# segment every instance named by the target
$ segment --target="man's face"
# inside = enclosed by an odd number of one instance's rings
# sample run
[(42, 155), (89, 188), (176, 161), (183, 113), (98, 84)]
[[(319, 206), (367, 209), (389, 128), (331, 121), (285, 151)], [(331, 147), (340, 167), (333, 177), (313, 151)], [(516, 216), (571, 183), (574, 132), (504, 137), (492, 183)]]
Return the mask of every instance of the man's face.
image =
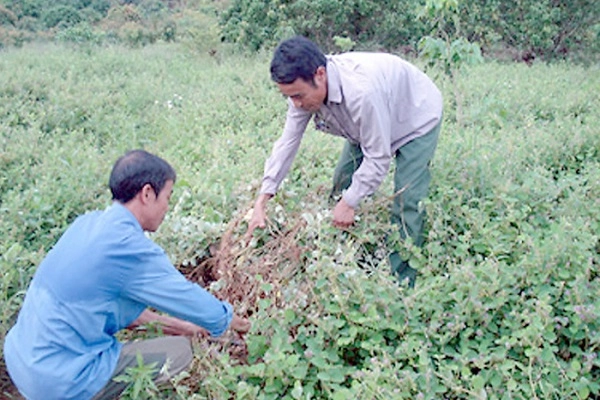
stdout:
[(150, 198), (148, 204), (149, 204), (147, 224), (148, 226), (144, 227), (145, 230), (152, 232), (156, 231), (164, 219), (169, 207), (169, 203), (173, 188), (173, 180), (168, 180), (163, 188), (157, 196), (152, 189), (150, 196), (154, 196), (154, 198)]
[(327, 84), (326, 71), (324, 67), (319, 67), (314, 77), (314, 83), (305, 81), (300, 78), (289, 84), (277, 84), (281, 93), (292, 100), (294, 106), (313, 113), (319, 110), (319, 109), (324, 102), (327, 96)]

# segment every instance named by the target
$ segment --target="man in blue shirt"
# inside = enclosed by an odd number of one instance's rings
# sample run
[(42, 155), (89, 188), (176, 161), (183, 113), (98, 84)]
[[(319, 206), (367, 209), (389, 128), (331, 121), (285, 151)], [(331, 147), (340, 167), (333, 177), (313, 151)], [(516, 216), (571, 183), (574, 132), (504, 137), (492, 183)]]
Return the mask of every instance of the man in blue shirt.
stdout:
[[(242, 333), (249, 331), (249, 322), (234, 315), (231, 305), (218, 299), (196, 284), (189, 281), (172, 265), (164, 251), (143, 233), (158, 230), (166, 213), (176, 175), (172, 167), (163, 159), (142, 150), (135, 150), (124, 155), (114, 164), (109, 183), (114, 202), (107, 210), (90, 212), (76, 219), (48, 254), (37, 270), (29, 287), (16, 323), (5, 338), (4, 355), (9, 375), (21, 393), (30, 400), (103, 399), (116, 398), (127, 385), (112, 380), (128, 367), (137, 365), (136, 354), (142, 354), (145, 363), (157, 363), (156, 383), (164, 382), (187, 367), (192, 359), (192, 351), (188, 337), (206, 332), (219, 336), (229, 327)], [(182, 336), (158, 338), (122, 344), (113, 336), (120, 330), (154, 321), (163, 326), (163, 332)], [(171, 316), (157, 314), (148, 307), (165, 312)]]

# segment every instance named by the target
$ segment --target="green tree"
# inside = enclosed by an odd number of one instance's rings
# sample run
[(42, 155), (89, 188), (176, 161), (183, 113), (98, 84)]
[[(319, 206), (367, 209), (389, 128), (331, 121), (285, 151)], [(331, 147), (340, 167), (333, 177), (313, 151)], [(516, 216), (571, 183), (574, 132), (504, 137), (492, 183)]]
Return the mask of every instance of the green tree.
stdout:
[(18, 19), (17, 17), (12, 11), (1, 5), (0, 6), (0, 26), (5, 25), (14, 26), (16, 23)]
[(470, 41), (462, 35), (458, 0), (427, 0), (422, 12), (421, 17), (431, 21), (433, 28), (431, 36), (424, 36), (419, 43), (420, 55), (432, 65), (438, 65), (452, 81), (456, 111), (456, 119), (460, 127), (463, 123), (462, 98), (458, 76), (466, 65), (478, 63), (482, 61), (481, 51), (479, 45)]
[(240, 44), (254, 50), (273, 45), (278, 41), (278, 30), (285, 20), (287, 14), (286, 9), (287, 5), (285, 1), (253, 0), (234, 0), (231, 5), (222, 15), (221, 19), (223, 38), (227, 41)]
[(42, 14), (42, 20), (44, 24), (47, 28), (52, 28), (58, 26), (59, 24), (63, 26), (72, 26), (77, 24), (83, 20), (78, 10), (73, 7), (63, 5), (59, 5), (51, 8), (47, 11)]
[(364, 46), (384, 46), (388, 49), (394, 49), (404, 45), (416, 44), (416, 39), (423, 31), (423, 23), (416, 19), (417, 8), (414, 3), (408, 0), (391, 1), (387, 0), (296, 0), (292, 1), (244, 0), (234, 0), (229, 7), (222, 15), (223, 38), (227, 41), (237, 43), (255, 50), (264, 47), (272, 46), (282, 39), (292, 34), (300, 34), (311, 38), (327, 51), (336, 49), (334, 37), (345, 37)]
[[(356, 42), (358, 48), (375, 47), (393, 51), (406, 46), (413, 46), (424, 36), (439, 27), (441, 12), (444, 16), (443, 31), (451, 37), (465, 39), (456, 46), (464, 50), (465, 44), (477, 42), (489, 52), (497, 47), (504, 47), (518, 52), (548, 59), (564, 57), (574, 52), (600, 52), (600, 2), (593, 0), (472, 0), (467, 2), (391, 0), (233, 0), (221, 17), (224, 40), (242, 45), (255, 50), (262, 47), (269, 47), (284, 37), (292, 33), (308, 36), (327, 50), (335, 49), (334, 36), (346, 37)], [(421, 18), (417, 18), (423, 8), (428, 10)]]

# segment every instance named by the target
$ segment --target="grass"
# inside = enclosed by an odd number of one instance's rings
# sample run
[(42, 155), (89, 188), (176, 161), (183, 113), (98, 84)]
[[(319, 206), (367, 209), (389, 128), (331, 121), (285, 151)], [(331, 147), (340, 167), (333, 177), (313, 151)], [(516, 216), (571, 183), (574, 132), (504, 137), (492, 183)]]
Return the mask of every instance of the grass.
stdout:
[[(463, 100), (463, 120), (456, 122), (450, 82), (430, 70), (445, 96), (445, 119), (433, 168), (433, 182), (428, 202), (428, 241), (423, 250), (397, 244), (422, 272), (414, 292), (398, 288), (389, 275), (385, 257), (370, 257), (389, 228), (386, 196), (391, 193), (391, 179), (387, 179), (373, 198), (361, 204), (360, 221), (349, 235), (333, 229), (325, 195), (342, 141), (309, 129), (287, 180), (269, 208), (272, 224), (247, 247), (242, 241), (246, 215), (261, 181), (263, 164), (283, 126), (286, 104), (268, 78), (269, 54), (245, 55), (223, 52), (213, 56), (174, 44), (131, 49), (119, 47), (83, 48), (49, 45), (3, 50), (0, 59), (0, 259), (2, 308), (0, 338), (10, 329), (37, 264), (72, 220), (85, 211), (106, 206), (110, 200), (106, 184), (113, 161), (127, 149), (143, 147), (168, 159), (179, 173), (170, 213), (155, 238), (186, 274), (204, 267), (213, 275), (212, 290), (254, 321), (243, 353), (228, 339), (214, 343), (197, 343), (194, 368), (171, 390), (148, 397), (191, 398), (453, 398), (593, 398), (600, 395), (599, 333), (600, 283), (597, 270), (600, 247), (600, 113), (600, 70), (568, 64), (501, 64), (489, 62), (462, 72), (459, 82)], [(219, 253), (209, 253), (210, 244), (221, 243)], [(367, 257), (370, 263), (359, 268), (355, 260)]]

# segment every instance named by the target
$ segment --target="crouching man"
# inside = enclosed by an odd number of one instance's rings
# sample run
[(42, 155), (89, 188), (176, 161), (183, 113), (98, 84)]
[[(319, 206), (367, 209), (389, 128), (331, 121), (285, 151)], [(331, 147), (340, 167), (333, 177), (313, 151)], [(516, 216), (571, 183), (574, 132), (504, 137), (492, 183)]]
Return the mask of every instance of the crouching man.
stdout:
[[(187, 280), (171, 263), (162, 248), (149, 239), (143, 231), (155, 232), (162, 222), (168, 208), (176, 173), (166, 161), (143, 150), (133, 150), (117, 160), (111, 172), (109, 183), (114, 203), (103, 211), (93, 211), (77, 218), (58, 241), (39, 266), (28, 289), (16, 323), (5, 338), (4, 355), (9, 375), (21, 393), (29, 400), (74, 399), (114, 399), (125, 389), (127, 384), (112, 380), (128, 367), (137, 365), (136, 354), (142, 354), (145, 363), (157, 363), (156, 381), (159, 385), (188, 367), (193, 357), (189, 336), (205, 334), (219, 336), (229, 327), (242, 333), (248, 331), (250, 322), (234, 315), (231, 305), (218, 299), (198, 285)], [(120, 343), (114, 335), (120, 330), (155, 321), (169, 336), (127, 343)], [(159, 315), (148, 308), (159, 310), (169, 315)]]

